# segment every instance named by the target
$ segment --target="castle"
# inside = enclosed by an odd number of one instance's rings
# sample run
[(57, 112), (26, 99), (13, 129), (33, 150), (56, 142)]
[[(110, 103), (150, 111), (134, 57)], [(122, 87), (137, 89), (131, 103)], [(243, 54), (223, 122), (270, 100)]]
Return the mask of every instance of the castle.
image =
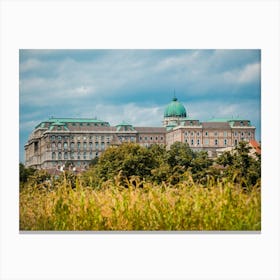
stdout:
[(251, 125), (250, 120), (236, 118), (212, 119), (204, 122), (188, 117), (184, 106), (175, 96), (165, 109), (162, 127), (135, 127), (129, 123), (123, 122), (115, 126), (111, 126), (108, 122), (96, 119), (74, 118), (51, 118), (38, 124), (33, 131), (24, 147), (25, 149), (25, 166), (40, 169), (52, 169), (62, 165), (68, 162), (79, 168), (86, 168), (91, 160), (99, 156), (108, 147), (112, 145), (119, 145), (125, 142), (130, 142), (137, 143), (142, 146), (148, 147), (153, 144), (159, 144), (166, 145), (168, 150), (175, 141), (187, 143), (194, 150), (207, 150), (209, 157), (215, 157), (218, 151), (225, 148), (237, 146), (240, 141), (250, 141), (255, 139), (255, 127)]

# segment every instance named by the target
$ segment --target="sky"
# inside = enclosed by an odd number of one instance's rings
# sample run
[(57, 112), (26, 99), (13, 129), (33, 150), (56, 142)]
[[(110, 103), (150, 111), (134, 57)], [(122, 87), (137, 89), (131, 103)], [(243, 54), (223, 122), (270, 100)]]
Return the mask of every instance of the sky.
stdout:
[(165, 107), (170, 103), (175, 93), (179, 101), (185, 106), (188, 116), (204, 121), (214, 118), (225, 117), (229, 118), (237, 117), (251, 120), (252, 125), (256, 126), (256, 139), (261, 141), (261, 117), (260, 113), (261, 105), (261, 50), (171, 50), (165, 49), (157, 50), (34, 50), (20, 49), (19, 54), (19, 81), (20, 161), (24, 163), (24, 145), (27, 141), (30, 134), (37, 124), (51, 117), (88, 118), (97, 118), (108, 122), (113, 126), (125, 120), (135, 126), (161, 126)]

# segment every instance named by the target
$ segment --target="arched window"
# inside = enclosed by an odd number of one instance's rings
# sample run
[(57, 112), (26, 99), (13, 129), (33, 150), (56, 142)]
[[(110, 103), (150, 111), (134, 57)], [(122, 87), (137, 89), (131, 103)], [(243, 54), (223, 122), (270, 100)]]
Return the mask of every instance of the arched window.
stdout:
[(75, 144), (74, 142), (71, 142), (70, 146), (71, 150), (74, 150)]
[(56, 148), (56, 143), (54, 142), (52, 142), (52, 150), (55, 150)]
[(217, 147), (218, 143), (218, 140), (216, 138), (215, 140), (215, 144)]
[(61, 142), (58, 142), (58, 149), (61, 150), (62, 144), (61, 146)]
[(68, 143), (66, 142), (64, 142), (63, 146), (65, 151), (66, 150), (68, 149)]
[(56, 158), (56, 153), (54, 152), (52, 152), (52, 160), (55, 160)]
[(58, 154), (58, 158), (60, 161), (62, 157), (62, 153), (60, 151)]
[(66, 151), (64, 154), (64, 159), (67, 160), (68, 158), (68, 153)]

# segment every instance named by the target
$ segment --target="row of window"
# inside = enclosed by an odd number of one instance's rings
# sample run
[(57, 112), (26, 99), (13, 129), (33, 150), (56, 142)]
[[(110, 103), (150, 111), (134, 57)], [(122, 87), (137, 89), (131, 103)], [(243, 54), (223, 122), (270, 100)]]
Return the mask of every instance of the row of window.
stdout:
[[(79, 150), (83, 148), (85, 151), (89, 146), (89, 149), (93, 149), (93, 143), (91, 142), (87, 143), (87, 142), (80, 143), (82, 142), (77, 142), (76, 144), (73, 142), (71, 142), (70, 145), (70, 149), (73, 150), (76, 148)], [(61, 150), (62, 148), (62, 142), (57, 142), (59, 143), (53, 142), (52, 141), (52, 146), (51, 144), (52, 150), (57, 150), (55, 149)], [(103, 142), (101, 142), (101, 145), (99, 142), (95, 142), (95, 149), (97, 149), (97, 151), (100, 147), (102, 151), (105, 147), (105, 143)], [(64, 142), (63, 144), (63, 148), (64, 150), (68, 150), (69, 145), (68, 142)], [(107, 142), (107, 146), (108, 145), (111, 143)]]
[[(186, 139), (185, 142), (190, 144), (192, 147), (194, 144), (194, 139), (191, 139), (190, 142)], [(200, 139), (197, 139), (196, 141), (196, 145), (199, 146), (201, 143)], [(205, 145), (209, 145), (209, 139), (205, 139), (204, 142)], [(215, 139), (214, 141), (214, 145), (217, 146), (218, 144), (218, 139)], [(226, 140), (225, 138), (223, 142), (225, 146), (228, 144), (227, 138)], [(237, 145), (237, 139), (235, 139), (235, 145)]]
[(85, 140), (83, 141), (90, 140), (101, 141), (105, 141), (106, 138), (106, 141), (110, 141), (112, 138), (112, 136), (98, 136), (100, 135), (92, 136), (78, 136), (74, 137), (73, 135), (69, 136), (55, 135), (50, 136), (50, 138), (52, 141), (59, 140), (57, 141), (68, 140), (74, 140), (75, 137), (78, 140)]
[[(190, 136), (194, 136), (196, 134), (198, 136), (202, 135), (201, 134), (200, 132), (196, 132), (196, 133), (192, 131), (193, 132), (188, 131), (190, 132), (185, 132), (185, 136), (192, 135)], [(246, 133), (248, 132), (234, 132), (234, 136), (238, 136), (238, 133), (242, 136), (245, 136), (247, 134), (249, 136), (251, 136), (251, 132)], [(228, 133), (227, 131), (224, 131), (223, 134), (224, 137), (227, 137)], [(209, 136), (209, 132), (206, 131), (204, 134), (205, 136)], [(214, 132), (214, 136), (218, 136), (218, 132)]]
[(93, 159), (93, 158), (98, 156), (98, 152), (94, 153), (92, 152), (88, 153), (84, 152), (83, 153), (77, 152), (79, 153), (69, 152), (71, 153), (66, 152), (62, 153), (62, 152), (55, 153), (57, 152), (52, 152), (52, 160), (56, 160), (56, 159), (60, 160), (65, 159), (63, 160), (74, 159), (86, 159), (84, 160), (90, 159), (88, 160)]
[(160, 139), (162, 142), (164, 139), (163, 135), (162, 137), (161, 135), (160, 138), (157, 136), (153, 137), (153, 136), (148, 137), (148, 136), (143, 137), (141, 135), (139, 138), (140, 141), (144, 141), (142, 140), (146, 141), (150, 140), (151, 141), (155, 140), (158, 141)]
[(94, 127), (101, 126), (108, 126), (108, 124), (104, 123), (72, 123), (72, 126), (96, 126)]

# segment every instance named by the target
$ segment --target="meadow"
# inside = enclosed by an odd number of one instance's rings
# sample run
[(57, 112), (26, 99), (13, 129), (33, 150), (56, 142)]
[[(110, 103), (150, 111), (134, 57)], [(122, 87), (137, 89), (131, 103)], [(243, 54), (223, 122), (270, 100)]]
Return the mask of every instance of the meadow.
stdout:
[[(86, 172), (76, 175), (67, 170), (56, 179), (43, 171), (36, 171), (24, 177), (27, 169), (21, 169), (21, 183), (19, 199), (19, 229), (26, 231), (36, 230), (45, 231), (190, 231), (241, 231), (245, 230), (256, 231), (261, 230), (261, 197), (260, 160), (252, 159), (244, 152), (244, 148), (238, 150), (234, 155), (226, 154), (215, 162), (210, 161), (203, 153), (190, 155), (185, 146), (172, 147), (167, 153), (164, 148), (156, 147), (149, 149), (130, 144), (106, 150), (99, 160)], [(217, 163), (221, 164), (218, 169)]]
[[(53, 189), (37, 186), (30, 186), (23, 189), (20, 194), (20, 230), (114, 230), (122, 231), (133, 230), (227, 230), (261, 230), (261, 205), (260, 188), (256, 187), (249, 192), (244, 192), (240, 187), (224, 180), (214, 185), (210, 180), (206, 186), (195, 184), (190, 176), (187, 180), (171, 187), (164, 184), (155, 186), (151, 184), (133, 180), (124, 188), (117, 179), (111, 182), (107, 182), (102, 188), (96, 190), (90, 187), (84, 186), (78, 179), (73, 189), (67, 181)], [(142, 187), (134, 186), (140, 183)]]

